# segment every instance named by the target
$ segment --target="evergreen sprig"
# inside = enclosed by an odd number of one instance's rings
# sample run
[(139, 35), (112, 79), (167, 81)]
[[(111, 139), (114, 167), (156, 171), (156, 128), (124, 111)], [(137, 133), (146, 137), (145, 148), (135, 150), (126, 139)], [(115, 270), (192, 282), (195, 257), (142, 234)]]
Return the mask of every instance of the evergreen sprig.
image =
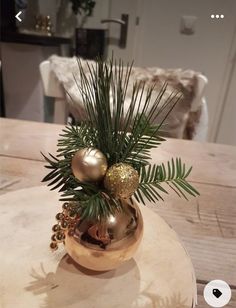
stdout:
[[(144, 165), (148, 164), (148, 159), (150, 159), (150, 149), (159, 146), (164, 139), (160, 137), (158, 133), (162, 125), (169, 114), (180, 99), (180, 95), (177, 93), (170, 94), (165, 102), (161, 105), (163, 96), (166, 92), (167, 84), (163, 85), (156, 98), (153, 101), (153, 92), (156, 86), (147, 87), (143, 81), (139, 81), (134, 84), (130, 94), (131, 98), (128, 107), (125, 104), (130, 77), (132, 70), (132, 65), (125, 67), (122, 62), (117, 63), (112, 60), (108, 63), (100, 61), (95, 67), (91, 65), (87, 64), (88, 74), (86, 74), (80, 61), (77, 62), (80, 70), (80, 76), (81, 86), (77, 84), (81, 92), (88, 120), (93, 126), (97, 132), (97, 148), (101, 150), (107, 157), (110, 165), (119, 162), (125, 162), (135, 164), (135, 160)], [(159, 125), (154, 125), (155, 121), (162, 116), (162, 119)]]
[(108, 167), (119, 162), (131, 164), (140, 174), (140, 184), (133, 197), (145, 204), (145, 199), (154, 202), (163, 199), (162, 195), (169, 192), (162, 186), (167, 185), (178, 195), (187, 199), (186, 194), (194, 196), (199, 194), (186, 180), (192, 168), (187, 169), (180, 159), (173, 159), (165, 164), (150, 166), (150, 150), (159, 146), (165, 139), (159, 135), (164, 122), (181, 97), (178, 93), (173, 93), (163, 102), (168, 84), (163, 85), (157, 96), (153, 99), (153, 93), (155, 89), (155, 85), (149, 87), (142, 81), (136, 82), (132, 87), (129, 105), (125, 104), (128, 90), (130, 91), (129, 83), (132, 72), (132, 65), (124, 66), (122, 62), (111, 61), (107, 62), (98, 61), (96, 65), (87, 64), (87, 74), (82, 64), (78, 59), (78, 64), (80, 75), (80, 84), (75, 76), (73, 76), (82, 96), (86, 115), (85, 120), (78, 126), (67, 126), (63, 131), (58, 142), (57, 155), (44, 156), (50, 170), (49, 174), (43, 179), (53, 189), (59, 189), (62, 195), (60, 200), (76, 202), (78, 212), (83, 219), (101, 219), (108, 216), (118, 210), (122, 210), (122, 202), (114, 197), (107, 191), (102, 183), (84, 183), (75, 178), (71, 169), (71, 160), (75, 152), (83, 148), (90, 147), (98, 149), (107, 157)]
[(180, 158), (176, 158), (175, 161), (172, 157), (171, 161), (168, 161), (166, 167), (163, 162), (161, 165), (155, 165), (142, 166), (140, 170), (140, 181), (139, 186), (137, 190), (134, 195), (138, 202), (145, 204), (143, 196), (145, 196), (148, 201), (154, 202), (159, 200), (163, 200), (161, 193), (168, 193), (163, 184), (167, 184), (179, 197), (183, 197), (187, 200), (185, 192), (193, 196), (199, 195), (198, 191), (189, 183), (188, 183), (186, 179), (192, 170), (192, 166), (187, 170), (185, 165)]
[(91, 219), (100, 219), (108, 216), (116, 211), (122, 210), (122, 203), (114, 198), (97, 185), (78, 181), (73, 175), (71, 169), (71, 159), (74, 152), (71, 152), (66, 154), (65, 158), (60, 160), (56, 157), (50, 154), (48, 155), (52, 158), (49, 158), (42, 154), (47, 162), (50, 164), (45, 167), (51, 169), (52, 169), (49, 174), (44, 177), (43, 182), (49, 181), (48, 186), (52, 186), (51, 190), (60, 188), (59, 192), (62, 192), (62, 197), (61, 195), (60, 201), (69, 201), (76, 202), (77, 206), (77, 212), (82, 218)]

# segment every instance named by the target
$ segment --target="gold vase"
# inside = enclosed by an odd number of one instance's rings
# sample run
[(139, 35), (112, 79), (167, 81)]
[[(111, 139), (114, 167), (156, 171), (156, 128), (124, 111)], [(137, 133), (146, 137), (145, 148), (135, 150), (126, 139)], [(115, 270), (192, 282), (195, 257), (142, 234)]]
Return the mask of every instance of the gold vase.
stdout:
[(97, 271), (104, 271), (114, 269), (124, 262), (132, 258), (138, 247), (141, 241), (143, 233), (143, 221), (141, 213), (137, 204), (129, 201), (122, 201), (124, 210), (113, 215), (101, 222), (83, 221), (78, 221), (72, 233), (70, 232), (66, 232), (65, 243), (65, 248), (74, 261), (86, 268)]

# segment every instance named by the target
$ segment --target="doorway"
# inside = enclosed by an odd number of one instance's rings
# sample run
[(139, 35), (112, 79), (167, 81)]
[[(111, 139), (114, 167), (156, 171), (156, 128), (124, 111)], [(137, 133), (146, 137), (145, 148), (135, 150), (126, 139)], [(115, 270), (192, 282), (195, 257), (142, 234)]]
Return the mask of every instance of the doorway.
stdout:
[[(174, 68), (191, 69), (206, 75), (209, 81), (205, 94), (207, 101), (209, 116), (209, 140), (214, 141), (216, 125), (220, 120), (218, 111), (223, 103), (222, 98), (222, 91), (224, 91), (224, 82), (228, 67), (230, 50), (234, 33), (236, 26), (235, 14), (236, 10), (236, 4), (234, 0), (223, 1), (221, 0), (207, 0), (203, 1), (187, 0), (150, 0), (146, 1), (140, 0), (132, 0), (128, 1), (122, 0), (111, 0), (109, 10), (109, 18), (119, 18), (123, 12), (129, 15), (129, 23), (127, 40), (127, 44), (125, 48), (120, 48), (117, 43), (120, 35), (120, 27), (116, 24), (109, 24), (109, 35), (108, 56), (110, 57), (113, 52), (116, 57), (129, 62), (134, 60), (134, 66), (149, 67)], [(181, 26), (184, 19), (188, 27), (189, 18), (194, 21), (192, 34), (181, 33)], [(212, 18), (212, 13), (217, 13), (224, 18)]]

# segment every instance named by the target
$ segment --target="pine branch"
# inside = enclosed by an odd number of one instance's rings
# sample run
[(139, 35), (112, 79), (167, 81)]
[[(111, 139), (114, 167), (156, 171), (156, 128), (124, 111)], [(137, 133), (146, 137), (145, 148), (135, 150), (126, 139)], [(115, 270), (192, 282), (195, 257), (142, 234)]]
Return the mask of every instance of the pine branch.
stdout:
[(73, 175), (71, 169), (71, 153), (68, 153), (69, 157), (63, 158), (60, 160), (49, 153), (50, 158), (46, 157), (42, 152), (42, 154), (49, 165), (45, 166), (53, 170), (49, 174), (45, 176), (42, 182), (49, 182), (47, 186), (52, 186), (51, 190), (54, 190), (60, 188), (59, 192), (62, 192), (62, 197), (61, 195), (60, 201), (69, 201), (76, 202), (76, 210), (82, 219), (83, 218), (90, 220), (99, 220), (114, 214), (115, 211), (122, 211), (122, 203), (111, 196), (106, 192), (104, 188), (98, 185), (90, 183), (86, 183), (78, 181)]
[(153, 124), (157, 118), (162, 115), (163, 119), (160, 124), (163, 124), (166, 117), (178, 102), (179, 98), (178, 94), (171, 94), (166, 101), (162, 103), (163, 97), (166, 92), (167, 84), (163, 85), (156, 98), (153, 101), (153, 94), (156, 84), (147, 87), (145, 82), (141, 81), (134, 84), (129, 105), (125, 105), (129, 80), (132, 70), (132, 66), (124, 67), (123, 62), (115, 63), (111, 59), (110, 63), (99, 62), (94, 66), (87, 64), (89, 74), (85, 74), (81, 61), (78, 60), (80, 74), (81, 86), (77, 84), (78, 88), (82, 95), (89, 122), (93, 124), (97, 132), (97, 147), (108, 157), (109, 165), (119, 162), (126, 162), (136, 166), (146, 165), (150, 156), (150, 149), (158, 147), (164, 139), (158, 136), (162, 125)]
[(186, 194), (195, 196), (199, 193), (188, 183), (186, 179), (192, 169), (187, 169), (180, 159), (173, 160), (165, 164), (150, 166), (149, 161), (151, 157), (150, 150), (159, 146), (165, 139), (159, 136), (166, 119), (180, 99), (179, 93), (173, 93), (164, 101), (164, 97), (168, 84), (164, 84), (154, 100), (153, 97), (155, 86), (147, 87), (144, 81), (138, 82), (133, 85), (131, 96), (127, 101), (127, 93), (133, 65), (125, 67), (121, 61), (105, 63), (100, 61), (94, 65), (87, 64), (88, 74), (83, 68), (82, 63), (78, 60), (80, 75), (80, 84), (75, 77), (75, 81), (82, 96), (86, 114), (84, 121), (80, 126), (66, 126), (58, 141), (57, 157), (50, 154), (47, 156), (43, 155), (48, 164), (45, 166), (50, 172), (44, 177), (43, 181), (48, 183), (52, 190), (59, 189), (62, 201), (72, 201), (76, 203), (78, 213), (82, 218), (99, 220), (112, 214), (116, 211), (122, 210), (122, 204), (120, 200), (115, 198), (106, 190), (102, 181), (98, 183), (82, 183), (75, 178), (71, 169), (71, 160), (76, 151), (83, 148), (92, 147), (98, 149), (107, 157), (108, 167), (116, 163), (123, 162), (132, 165), (140, 175), (140, 184), (134, 195), (137, 200), (145, 204), (145, 198), (153, 202), (163, 199), (162, 195), (169, 192), (162, 186), (166, 185), (179, 195), (187, 199)]
[(97, 193), (92, 195), (86, 199), (81, 199), (81, 196), (79, 196), (80, 200), (78, 203), (78, 195), (75, 195), (73, 191), (72, 194), (74, 197), (69, 198), (70, 194), (70, 193), (68, 190), (68, 192), (64, 194), (60, 201), (68, 201), (77, 202), (77, 213), (80, 215), (81, 219), (93, 220), (98, 221), (96, 220), (101, 220), (108, 217), (118, 211), (122, 211), (123, 209), (121, 201), (116, 199), (101, 191)]
[(138, 189), (134, 195), (138, 202), (145, 204), (143, 196), (147, 198), (148, 201), (154, 202), (159, 200), (163, 200), (161, 193), (169, 194), (168, 193), (165, 188), (164, 190), (163, 184), (167, 184), (179, 197), (183, 196), (187, 201), (186, 193), (195, 196), (199, 195), (198, 191), (186, 180), (191, 171), (192, 167), (186, 170), (186, 167), (184, 163), (182, 163), (180, 158), (176, 158), (176, 160), (172, 159), (173, 160), (167, 162), (167, 167), (163, 163), (160, 165), (146, 166), (142, 166), (140, 170), (140, 183)]
[(92, 126), (87, 123), (82, 122), (80, 127), (76, 126), (71, 126), (73, 125), (68, 126), (64, 129), (62, 134), (60, 134), (61, 138), (61, 139), (58, 140), (58, 145), (57, 143), (58, 148), (57, 152), (59, 153), (58, 156), (65, 156), (69, 154), (73, 154), (76, 151), (83, 148), (90, 147), (97, 147), (96, 140), (97, 132)]
[(52, 157), (51, 159), (47, 157), (42, 153), (41, 153), (45, 159), (49, 163), (48, 167), (53, 170), (47, 175), (43, 178), (42, 182), (49, 182), (47, 186), (52, 186), (51, 190), (54, 190), (60, 188), (60, 192), (69, 191), (69, 192), (73, 191), (76, 195), (76, 189), (80, 189), (81, 193), (90, 196), (99, 191), (99, 187), (97, 185), (89, 183), (83, 183), (77, 180), (72, 173), (71, 166), (71, 154), (69, 154), (65, 157), (60, 160), (50, 154), (48, 154)]

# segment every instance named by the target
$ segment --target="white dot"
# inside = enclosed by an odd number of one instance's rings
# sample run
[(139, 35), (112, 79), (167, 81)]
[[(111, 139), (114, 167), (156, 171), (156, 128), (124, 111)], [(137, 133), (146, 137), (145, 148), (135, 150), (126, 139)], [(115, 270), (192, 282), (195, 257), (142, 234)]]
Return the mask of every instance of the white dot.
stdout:
[(213, 14), (212, 13), (211, 18), (215, 18), (215, 15)]
[(220, 15), (221, 18), (225, 18), (224, 17), (223, 13), (222, 15)]
[(216, 17), (217, 18), (221, 17), (217, 14)]

